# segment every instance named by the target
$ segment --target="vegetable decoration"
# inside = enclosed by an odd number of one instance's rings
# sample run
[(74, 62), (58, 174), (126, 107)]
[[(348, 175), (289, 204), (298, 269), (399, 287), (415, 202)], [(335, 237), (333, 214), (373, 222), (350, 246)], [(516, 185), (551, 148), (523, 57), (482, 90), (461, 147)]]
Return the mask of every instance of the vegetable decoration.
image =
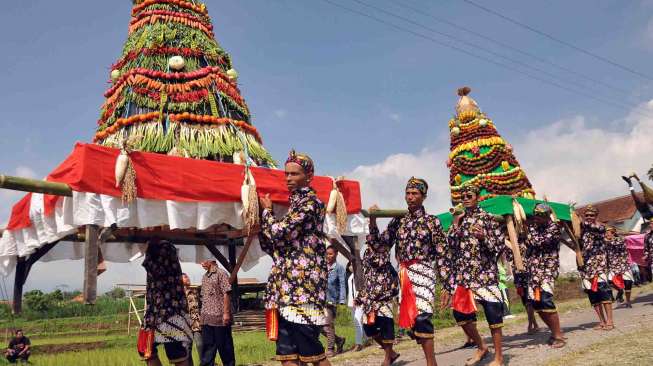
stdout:
[(262, 144), (262, 138), (251, 122), (251, 114), (237, 83), (238, 74), (234, 68), (230, 57), (215, 40), (212, 22), (205, 5), (196, 0), (133, 0), (128, 39), (121, 55), (111, 68), (111, 85), (104, 95), (106, 99), (101, 108), (94, 140), (98, 144), (118, 148), (124, 138), (130, 139), (135, 150), (161, 153), (176, 156), (233, 162), (235, 152), (248, 151), (250, 165), (273, 167), (275, 163)]
[(481, 111), (476, 101), (469, 96), (472, 88), (464, 87), (458, 90), (459, 99), (455, 109), (457, 114), (447, 122), (451, 132), (450, 152), (447, 164), (450, 170), (450, 185), (452, 202), (457, 205), (461, 200), (461, 189), (463, 185), (473, 184), (479, 187), (481, 191), (480, 196), (481, 200), (499, 195), (508, 195), (534, 198), (535, 194), (529, 181), (512, 151), (512, 146), (503, 139), (496, 129), (492, 120)]
[(185, 61), (183, 57), (178, 55), (170, 58), (168, 62), (168, 66), (173, 70), (178, 71), (183, 70), (185, 66)]

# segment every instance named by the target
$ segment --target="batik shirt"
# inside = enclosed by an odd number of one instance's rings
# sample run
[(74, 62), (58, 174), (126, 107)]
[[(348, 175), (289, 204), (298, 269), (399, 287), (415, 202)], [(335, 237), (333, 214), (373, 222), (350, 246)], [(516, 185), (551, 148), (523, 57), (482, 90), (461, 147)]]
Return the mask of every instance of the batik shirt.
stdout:
[(605, 226), (598, 223), (591, 223), (583, 222), (581, 225), (582, 234), (580, 240), (583, 256), (584, 266), (581, 272), (586, 280), (590, 281), (598, 276), (607, 275), (607, 260), (605, 238)]
[(391, 302), (399, 294), (399, 286), (397, 274), (390, 262), (389, 251), (386, 250), (382, 252), (374, 249), (369, 245), (364, 253), (363, 261), (364, 287), (358, 294), (355, 300), (356, 303), (361, 305), (365, 314), (372, 312), (377, 312), (386, 304)]
[(644, 255), (643, 257), (644, 261), (650, 264), (653, 259), (653, 230), (652, 230), (645, 235), (644, 242)]
[(191, 343), (192, 333), (186, 298), (182, 281), (182, 274), (176, 248), (170, 242), (162, 242), (149, 245), (142, 265), (146, 270), (147, 275), (146, 288), (146, 301), (147, 305), (144, 317), (144, 328), (155, 330), (155, 343), (181, 342)]
[(323, 231), (323, 224), (325, 216), (325, 206), (318, 198), (315, 191), (308, 186), (294, 191), (290, 197), (290, 206), (287, 214), (282, 219), (276, 219), (272, 211), (268, 209), (263, 210), (261, 226), (260, 240), (263, 250), (272, 254), (275, 265), (270, 275), (267, 289), (266, 300), (271, 301), (276, 301), (279, 307), (305, 305), (313, 305), (318, 309), (323, 308), (326, 301), (327, 275), (326, 254), (326, 237)]
[(525, 242), (527, 247), (525, 265), (529, 273), (529, 287), (534, 288), (552, 288), (559, 273), (559, 255), (561, 235), (561, 231), (560, 224), (550, 221), (542, 226), (535, 223), (528, 223), (527, 226)]
[[(498, 271), (497, 262), (505, 247), (505, 236), (498, 221), (490, 214), (477, 207), (465, 212), (457, 227), (451, 226), (448, 235), (451, 257), (451, 282), (457, 286), (462, 286), (475, 292), (479, 289), (493, 287), (498, 288)], [(475, 225), (480, 226), (484, 234), (484, 239), (480, 240), (472, 235), (471, 228)]]
[(191, 322), (191, 328), (193, 332), (201, 332), (200, 309), (200, 289), (195, 287), (186, 287), (185, 289), (187, 304), (188, 302), (188, 311), (190, 316)]
[(626, 246), (623, 238), (617, 236), (610, 240), (606, 240), (606, 246), (608, 267), (609, 271), (616, 275), (620, 274), (624, 274), (630, 272), (630, 266), (628, 262), (628, 254)]
[(389, 249), (396, 244), (396, 249), (400, 263), (417, 262), (435, 271), (436, 267), (446, 289), (451, 285), (444, 280), (450, 278), (449, 272), (450, 266), (448, 262), (446, 239), (439, 220), (435, 215), (428, 215), (423, 207), (420, 208), (401, 217), (392, 219), (385, 231), (381, 234), (376, 226), (370, 226), (370, 233), (367, 237), (367, 244), (373, 246), (385, 245)]

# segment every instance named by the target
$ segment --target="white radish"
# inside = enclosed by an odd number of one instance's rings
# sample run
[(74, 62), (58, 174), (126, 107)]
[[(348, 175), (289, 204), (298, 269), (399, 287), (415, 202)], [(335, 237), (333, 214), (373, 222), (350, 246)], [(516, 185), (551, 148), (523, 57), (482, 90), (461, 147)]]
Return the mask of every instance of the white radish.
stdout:
[(128, 167), (129, 159), (126, 151), (122, 150), (116, 160), (115, 167), (115, 181), (116, 179), (115, 187), (119, 189), (121, 185), (126, 173)]
[(333, 187), (330, 193), (330, 194), (326, 209), (326, 212), (330, 214), (335, 212), (333, 211), (335, 211), (338, 198), (338, 194), (339, 192), (337, 186), (335, 178), (333, 181)]

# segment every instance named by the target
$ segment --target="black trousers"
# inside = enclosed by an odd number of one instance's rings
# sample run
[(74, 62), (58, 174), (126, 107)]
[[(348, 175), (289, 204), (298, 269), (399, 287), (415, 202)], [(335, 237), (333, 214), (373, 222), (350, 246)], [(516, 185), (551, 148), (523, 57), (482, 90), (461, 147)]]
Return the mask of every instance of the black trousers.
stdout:
[(214, 326), (202, 325), (202, 353), (200, 356), (200, 366), (214, 366), (217, 353), (219, 353), (223, 366), (235, 366), (235, 360), (234, 349), (231, 326)]

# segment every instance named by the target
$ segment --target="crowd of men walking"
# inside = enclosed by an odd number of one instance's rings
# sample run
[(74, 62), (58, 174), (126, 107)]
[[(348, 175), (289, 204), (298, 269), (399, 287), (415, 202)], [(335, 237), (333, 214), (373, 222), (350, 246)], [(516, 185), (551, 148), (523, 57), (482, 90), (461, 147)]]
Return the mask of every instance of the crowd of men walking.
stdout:
[[(454, 213), (453, 221), (446, 233), (437, 217), (426, 212), (423, 203), (428, 193), (428, 183), (422, 179), (410, 178), (404, 192), (408, 213), (392, 220), (384, 231), (380, 231), (374, 217), (370, 218), (369, 231), (362, 259), (363, 280), (359, 288), (343, 266), (337, 262), (337, 249), (330, 245), (324, 233), (325, 206), (310, 186), (314, 171), (313, 161), (308, 156), (292, 151), (285, 165), (286, 179), (290, 195), (288, 212), (281, 217), (275, 215), (269, 194), (260, 198), (261, 213), (260, 246), (273, 260), (266, 288), (265, 302), (268, 339), (276, 341), (276, 359), (286, 366), (311, 363), (317, 366), (330, 366), (329, 358), (342, 351), (345, 339), (336, 334), (337, 305), (349, 304), (357, 331), (355, 350), (363, 349), (365, 336), (379, 344), (385, 354), (383, 366), (392, 365), (400, 356), (393, 348), (395, 341), (395, 321), (422, 347), (427, 366), (436, 366), (433, 317), (437, 306), (442, 310), (450, 308), (457, 323), (467, 337), (466, 345), (476, 347), (475, 355), (460, 363), (473, 366), (490, 356), (490, 349), (476, 327), (478, 307), (482, 307), (493, 340), (493, 366), (503, 365), (502, 334), (506, 295), (499, 262), (514, 262), (502, 221), (479, 207), (479, 188), (470, 184), (462, 189), (462, 210)], [(186, 276), (183, 282), (176, 251), (171, 243), (159, 242), (149, 244), (143, 265), (147, 270), (147, 308), (144, 331), (153, 333), (152, 346), (139, 348), (148, 365), (161, 365), (156, 352), (157, 345), (163, 345), (168, 358), (176, 365), (192, 365), (190, 347), (194, 340), (199, 352), (201, 365), (213, 365), (218, 352), (225, 366), (235, 365), (235, 358), (231, 333), (230, 288), (228, 274), (211, 261), (203, 263), (205, 270), (200, 293), (194, 293)], [(535, 312), (552, 332), (547, 344), (554, 348), (564, 347), (566, 343), (554, 299), (555, 283), (559, 273), (559, 254), (563, 231), (548, 204), (538, 203), (517, 239), (525, 269), (513, 268), (515, 287), (529, 314), (529, 332), (537, 328)], [(612, 313), (613, 287), (625, 294), (624, 307), (630, 307), (633, 278), (623, 240), (614, 229), (597, 222), (598, 210), (590, 206), (585, 210), (579, 239), (584, 263), (579, 268), (584, 289), (599, 321), (596, 330), (609, 331), (615, 328)], [(646, 237), (646, 258), (653, 257), (653, 234)], [(394, 247), (399, 270), (391, 264), (391, 251)], [(323, 333), (328, 341), (326, 351), (319, 338)]]

